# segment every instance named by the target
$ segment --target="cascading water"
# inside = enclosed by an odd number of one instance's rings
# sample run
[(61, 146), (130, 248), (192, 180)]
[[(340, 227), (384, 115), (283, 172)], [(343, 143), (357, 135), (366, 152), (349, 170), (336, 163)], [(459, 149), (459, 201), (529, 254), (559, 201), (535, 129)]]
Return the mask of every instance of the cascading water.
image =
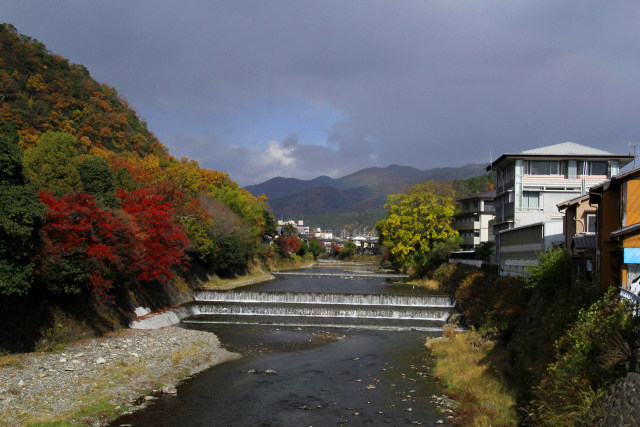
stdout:
[(455, 305), (455, 299), (450, 296), (341, 293), (319, 292), (268, 292), (235, 290), (237, 291), (203, 291), (195, 293), (195, 301), (189, 306), (192, 316), (182, 322), (189, 323), (271, 324), (275, 325), (348, 327), (367, 329), (426, 330), (431, 331), (440, 329), (448, 319)]

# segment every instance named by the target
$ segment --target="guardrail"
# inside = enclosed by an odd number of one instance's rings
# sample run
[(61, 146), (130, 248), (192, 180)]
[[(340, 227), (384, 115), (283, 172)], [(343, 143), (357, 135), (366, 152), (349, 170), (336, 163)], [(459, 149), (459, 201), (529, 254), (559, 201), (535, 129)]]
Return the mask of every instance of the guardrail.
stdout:
[(625, 299), (632, 302), (637, 307), (634, 311), (634, 315), (638, 315), (638, 308), (640, 308), (640, 297), (637, 295), (625, 289), (621, 288), (620, 289), (620, 296)]

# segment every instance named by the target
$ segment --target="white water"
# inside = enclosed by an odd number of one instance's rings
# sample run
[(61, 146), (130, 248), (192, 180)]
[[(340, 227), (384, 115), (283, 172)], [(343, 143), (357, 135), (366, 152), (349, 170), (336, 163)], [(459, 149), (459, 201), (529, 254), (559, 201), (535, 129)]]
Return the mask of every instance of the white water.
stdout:
[(260, 292), (252, 291), (248, 292), (236, 291), (202, 291), (194, 293), (195, 302), (231, 302), (254, 303), (271, 303), (275, 304), (282, 303), (321, 304), (382, 306), (386, 307), (393, 306), (441, 308), (451, 308), (455, 306), (455, 298), (447, 296), (372, 294), (353, 294), (310, 292)]
[(347, 279), (352, 278), (372, 278), (395, 279), (403, 279), (408, 278), (411, 276), (404, 274), (369, 273), (345, 272), (336, 273), (338, 272), (325, 272), (303, 271), (300, 272), (296, 271), (283, 271), (281, 272), (273, 272), (273, 275), (278, 276), (295, 276), (318, 277), (338, 277)]
[(267, 316), (338, 318), (377, 319), (400, 320), (433, 320), (446, 321), (449, 315), (447, 311), (435, 310), (418, 310), (414, 309), (406, 310), (359, 308), (341, 308), (329, 306), (289, 305), (284, 306), (276, 305), (251, 305), (247, 306), (239, 305), (198, 305), (195, 310), (200, 314), (250, 315)]

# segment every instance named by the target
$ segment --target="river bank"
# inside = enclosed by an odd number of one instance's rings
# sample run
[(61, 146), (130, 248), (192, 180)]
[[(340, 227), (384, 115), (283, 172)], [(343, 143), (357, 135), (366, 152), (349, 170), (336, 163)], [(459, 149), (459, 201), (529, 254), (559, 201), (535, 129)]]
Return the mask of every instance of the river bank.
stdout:
[(120, 415), (139, 408), (159, 395), (176, 393), (176, 386), (187, 378), (212, 366), (242, 357), (223, 348), (216, 334), (174, 327), (155, 330), (120, 330), (103, 337), (71, 344), (56, 352), (16, 354), (0, 357), (0, 425), (25, 425), (40, 422), (71, 422), (95, 425), (105, 424)]

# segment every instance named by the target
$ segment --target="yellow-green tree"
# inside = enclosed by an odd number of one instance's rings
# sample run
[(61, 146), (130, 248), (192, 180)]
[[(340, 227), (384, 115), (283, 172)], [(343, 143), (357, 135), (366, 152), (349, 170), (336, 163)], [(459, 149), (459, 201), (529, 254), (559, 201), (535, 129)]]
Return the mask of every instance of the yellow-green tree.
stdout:
[(435, 246), (445, 243), (457, 241), (458, 233), (451, 226), (452, 219), (455, 212), (454, 193), (452, 187), (443, 183), (426, 182), (409, 188), (406, 193), (390, 195), (384, 208), (388, 209), (387, 217), (376, 224), (381, 244), (388, 249), (391, 262), (398, 268), (406, 269), (412, 267), (420, 268), (427, 265), (429, 254)]
[(78, 153), (75, 147), (76, 141), (72, 135), (61, 132), (47, 132), (38, 139), (36, 146), (26, 150), (24, 154), (24, 167), (28, 174), (31, 181), (37, 184), (41, 190), (50, 190), (58, 197), (66, 193), (79, 191), (82, 187), (80, 177), (77, 169), (79, 164)]

